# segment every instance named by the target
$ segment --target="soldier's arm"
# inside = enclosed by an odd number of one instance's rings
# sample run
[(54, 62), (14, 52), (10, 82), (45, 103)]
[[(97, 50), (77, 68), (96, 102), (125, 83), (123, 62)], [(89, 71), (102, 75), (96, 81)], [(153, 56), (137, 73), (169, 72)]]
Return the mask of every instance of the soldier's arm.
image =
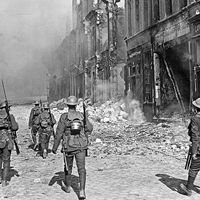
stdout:
[(65, 116), (66, 115), (62, 114), (58, 122), (57, 129), (56, 127), (56, 132), (54, 140), (54, 143), (52, 151), (56, 152), (62, 138), (62, 136), (65, 130)]
[(86, 124), (85, 131), (88, 135), (89, 134), (93, 131), (93, 126), (91, 122), (89, 120), (87, 116), (86, 118)]
[(10, 117), (11, 121), (11, 130), (13, 131), (17, 131), (19, 127), (18, 128), (18, 124), (15, 119), (13, 115), (11, 113)]
[(192, 150), (192, 154), (197, 154), (197, 152), (200, 140), (198, 125), (198, 122), (194, 119), (196, 118), (192, 118), (191, 121), (191, 126), (190, 124), (191, 128), (191, 134)]

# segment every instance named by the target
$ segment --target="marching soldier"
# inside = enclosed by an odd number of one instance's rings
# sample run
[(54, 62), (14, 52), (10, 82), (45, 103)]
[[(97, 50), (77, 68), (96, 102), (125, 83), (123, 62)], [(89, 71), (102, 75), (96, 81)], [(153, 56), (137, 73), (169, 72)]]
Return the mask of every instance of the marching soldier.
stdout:
[(39, 125), (39, 143), (42, 156), (45, 160), (46, 156), (47, 158), (48, 152), (49, 143), (51, 135), (53, 135), (54, 131), (54, 126), (56, 122), (56, 121), (53, 114), (50, 111), (49, 105), (48, 104), (44, 104), (43, 109), (43, 111), (39, 116), (36, 121), (36, 124)]
[(33, 144), (33, 149), (36, 150), (37, 146), (37, 134), (39, 129), (39, 125), (37, 124), (36, 123), (37, 120), (42, 111), (42, 109), (41, 109), (39, 101), (36, 101), (35, 103), (35, 107), (31, 109), (30, 115), (29, 117), (29, 121), (28, 126), (29, 124), (29, 129), (31, 129), (31, 133)]
[(72, 170), (74, 157), (75, 157), (80, 181), (80, 190), (79, 199), (86, 199), (85, 188), (86, 180), (85, 157), (88, 146), (88, 134), (92, 133), (93, 128), (92, 124), (89, 122), (88, 118), (80, 112), (76, 111), (76, 106), (78, 103), (76, 96), (69, 96), (67, 100), (68, 112), (62, 114), (59, 120), (57, 128), (53, 147), (52, 152), (55, 154), (62, 138), (62, 151), (64, 156), (65, 168), (65, 181), (64, 179), (65, 187), (65, 191), (69, 193), (70, 191)]
[(196, 110), (196, 115), (192, 117), (188, 128), (188, 133), (190, 137), (190, 141), (192, 142), (192, 145), (190, 149), (192, 157), (191, 158), (191, 164), (189, 168), (188, 179), (188, 180), (186, 185), (182, 184), (180, 185), (181, 189), (185, 192), (186, 195), (191, 196), (192, 194), (192, 190), (195, 179), (200, 169), (200, 98), (199, 98), (192, 102), (192, 103)]
[[(0, 106), (0, 176), (0, 180), (2, 184), (3, 187), (8, 185), (9, 184), (8, 180), (8, 176), (10, 168), (10, 164), (11, 152), (13, 150), (14, 144), (13, 140), (12, 133), (13, 132), (18, 130), (18, 125), (13, 115), (8, 113), (6, 105), (6, 103), (1, 103)], [(3, 169), (2, 171), (2, 167), (3, 165)]]

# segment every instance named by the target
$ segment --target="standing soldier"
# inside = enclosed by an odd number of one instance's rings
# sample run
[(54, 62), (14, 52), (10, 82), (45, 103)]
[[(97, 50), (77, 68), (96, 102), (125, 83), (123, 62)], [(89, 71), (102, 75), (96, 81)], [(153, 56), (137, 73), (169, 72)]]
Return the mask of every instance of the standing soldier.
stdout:
[[(76, 111), (76, 106), (78, 103), (76, 96), (70, 96), (67, 100), (67, 104), (69, 109), (67, 113), (63, 113), (60, 118), (57, 127), (56, 134), (52, 151), (55, 154), (62, 138), (62, 150), (64, 157), (64, 161), (66, 161), (65, 166), (65, 180), (64, 180), (66, 192), (70, 193), (71, 180), (71, 176), (73, 164), (73, 160), (75, 156), (80, 182), (80, 190), (79, 199), (85, 199), (86, 197), (85, 192), (86, 176), (85, 161), (85, 157), (88, 146), (88, 134), (92, 133), (93, 128), (92, 124), (91, 124), (86, 116), (84, 120), (84, 115), (80, 112)], [(83, 124), (85, 120), (85, 125)]]
[[(6, 103), (1, 103), (0, 106), (0, 176), (0, 180), (2, 184), (3, 187), (8, 185), (8, 176), (10, 168), (10, 162), (11, 152), (14, 146), (14, 144), (12, 134), (13, 131), (17, 131), (18, 129), (18, 125), (13, 115), (8, 113), (7, 110)], [(3, 171), (2, 168), (2, 164), (3, 166)]]
[(195, 108), (196, 112), (196, 115), (192, 117), (188, 128), (188, 133), (190, 137), (190, 141), (192, 142), (192, 145), (189, 151), (191, 151), (191, 164), (189, 168), (188, 179), (186, 186), (183, 184), (180, 185), (181, 189), (185, 192), (186, 195), (191, 196), (192, 194), (192, 190), (195, 179), (200, 169), (200, 98), (199, 98), (192, 102), (192, 103)]
[(31, 133), (33, 144), (33, 149), (36, 150), (37, 146), (37, 135), (39, 127), (36, 123), (37, 119), (41, 113), (41, 108), (39, 102), (40, 101), (36, 101), (35, 103), (35, 107), (31, 109), (31, 112), (29, 117), (29, 121), (28, 126), (29, 124), (29, 129), (31, 129)]
[(56, 122), (56, 121), (53, 114), (50, 111), (49, 105), (48, 104), (44, 104), (43, 111), (39, 116), (36, 122), (37, 125), (39, 125), (39, 141), (41, 153), (43, 158), (45, 159), (47, 157), (48, 153), (49, 142), (50, 140), (51, 135), (53, 135), (54, 131), (54, 126)]

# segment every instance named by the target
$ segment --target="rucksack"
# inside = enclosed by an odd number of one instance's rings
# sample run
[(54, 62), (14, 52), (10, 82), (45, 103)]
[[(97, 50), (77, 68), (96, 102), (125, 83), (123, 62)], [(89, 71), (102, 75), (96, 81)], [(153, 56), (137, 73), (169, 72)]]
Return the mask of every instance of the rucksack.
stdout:
[(46, 128), (51, 124), (51, 120), (50, 113), (46, 112), (43, 112), (40, 117), (40, 124), (42, 128)]
[[(67, 131), (67, 135), (64, 134), (63, 141), (63, 145), (64, 149), (65, 149), (69, 152), (78, 149), (87, 149), (88, 143), (88, 139), (85, 134), (83, 130), (83, 127), (77, 129), (77, 131), (73, 131), (73, 127), (74, 125), (77, 126), (72, 122), (74, 121), (76, 122), (78, 127), (79, 127), (79, 122), (82, 123), (82, 119), (80, 119), (77, 117), (73, 119), (70, 120), (68, 117), (68, 112), (65, 119), (67, 124), (70, 121), (71, 122), (71, 126), (69, 127), (69, 131)], [(77, 112), (77, 114), (80, 114), (80, 113)], [(82, 115), (78, 115), (80, 116)]]

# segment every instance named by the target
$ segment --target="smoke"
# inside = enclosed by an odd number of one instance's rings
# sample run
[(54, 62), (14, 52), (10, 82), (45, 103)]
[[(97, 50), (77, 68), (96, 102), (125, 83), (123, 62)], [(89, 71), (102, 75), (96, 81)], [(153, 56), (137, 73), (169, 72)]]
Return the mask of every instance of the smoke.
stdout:
[[(5, 0), (1, 0), (0, 4), (0, 70), (1, 78), (4, 79), (9, 98), (21, 98), (35, 96), (43, 96), (47, 94), (46, 87), (47, 89), (47, 68), (45, 59), (49, 59), (50, 55), (61, 43), (67, 32), (69, 32), (71, 27), (71, 0)], [(2, 97), (2, 92), (0, 89), (0, 97)]]

